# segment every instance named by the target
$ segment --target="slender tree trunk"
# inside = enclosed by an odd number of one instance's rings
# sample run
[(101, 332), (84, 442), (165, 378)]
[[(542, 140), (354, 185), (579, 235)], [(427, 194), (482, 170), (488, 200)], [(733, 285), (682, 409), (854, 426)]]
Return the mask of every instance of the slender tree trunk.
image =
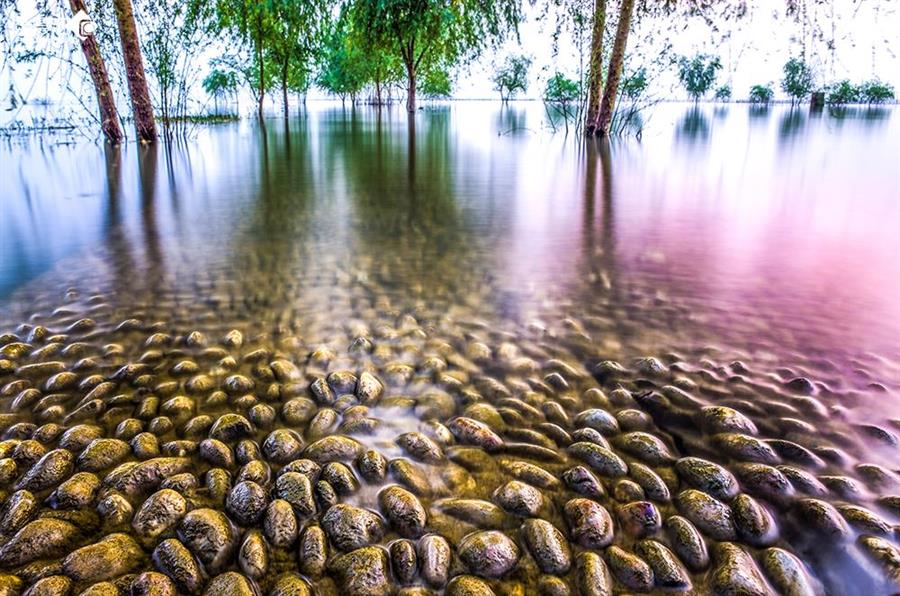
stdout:
[(625, 53), (634, 7), (635, 0), (622, 0), (619, 19), (602, 100), (599, 113), (597, 134), (608, 137), (613, 114), (624, 62)]
[[(111, 88), (105, 63), (100, 53), (99, 45), (94, 36), (91, 35), (80, 41), (83, 53), (87, 62), (97, 98), (99, 108), (101, 128), (106, 139), (114, 144), (122, 141), (123, 135), (119, 122), (114, 96)], [(73, 14), (86, 9), (83, 0), (68, 0)]]
[(257, 17), (257, 58), (259, 69), (258, 94), (258, 115), (259, 119), (263, 119), (264, 100), (265, 90), (265, 75), (263, 55), (262, 28), (261, 15)]
[(134, 119), (139, 142), (154, 142), (157, 137), (156, 125), (149, 90), (146, 79), (131, 1), (132, 0), (114, 0), (114, 4), (125, 66)]
[(600, 109), (602, 83), (603, 83), (602, 63), (603, 57), (602, 49), (606, 18), (606, 8), (607, 0), (595, 0), (589, 69), (588, 92), (588, 108), (585, 123), (585, 134), (589, 136), (596, 134)]
[(408, 59), (406, 64), (408, 81), (407, 104), (406, 106), (409, 113), (414, 113), (416, 110), (416, 69), (412, 59)]
[(282, 66), (282, 85), (283, 105), (284, 115), (286, 119), (289, 115), (288, 84), (289, 59), (286, 56)]

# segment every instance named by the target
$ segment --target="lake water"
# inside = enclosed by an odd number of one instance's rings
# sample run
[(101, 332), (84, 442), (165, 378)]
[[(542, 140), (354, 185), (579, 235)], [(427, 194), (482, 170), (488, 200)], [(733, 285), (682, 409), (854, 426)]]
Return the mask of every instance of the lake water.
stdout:
[[(0, 317), (1, 344), (26, 344), (31, 352), (10, 350), (0, 407), (8, 441), (27, 440), (39, 425), (54, 422), (68, 428), (81, 420), (72, 414), (96, 383), (61, 385), (62, 406), (11, 404), (20, 392), (61, 371), (112, 379), (119, 366), (147, 358), (153, 379), (114, 379), (134, 404), (187, 392), (194, 403), (186, 419), (162, 410), (176, 425), (153, 431), (166, 453), (193, 457), (198, 478), (209, 467), (181, 427), (192, 415), (225, 411), (207, 395), (238, 371), (256, 379), (251, 402), (231, 400), (228, 411), (247, 412), (255, 405), (270, 403), (276, 416), (292, 393), (263, 394), (269, 380), (248, 351), (294, 362), (304, 383), (334, 370), (370, 371), (382, 380), (389, 403), (369, 406), (378, 431), (351, 429), (344, 409), (331, 429), (396, 458), (395, 438), (432, 420), (443, 424), (483, 401), (501, 413), (504, 442), (552, 445), (564, 454), (546, 461), (524, 448), (507, 452), (560, 475), (577, 458), (560, 438), (535, 438), (539, 424), (555, 423), (570, 433), (584, 425), (582, 410), (600, 406), (618, 417), (618, 427), (662, 437), (672, 457), (699, 456), (719, 463), (736, 473), (744, 490), (766, 505), (775, 536), (763, 539), (740, 527), (736, 539), (766, 572), (743, 565), (755, 584), (780, 588), (763, 549), (774, 545), (798, 555), (831, 594), (859, 584), (867, 594), (900, 590), (894, 530), (900, 510), (896, 477), (900, 403), (900, 120), (895, 107), (810, 111), (808, 107), (662, 104), (647, 115), (641, 137), (584, 142), (572, 131), (551, 128), (539, 103), (460, 102), (425, 106), (411, 121), (403, 111), (314, 103), (288, 120), (247, 121), (198, 129), (191, 139), (158, 146), (114, 149), (87, 142), (15, 139), (0, 146)], [(517, 473), (484, 472), (445, 444), (450, 461), (476, 481), (425, 497), (431, 529), (446, 536), (456, 550), (462, 537), (442, 522), (450, 496), (491, 498), (492, 491)], [(789, 466), (812, 474), (820, 492), (795, 478), (789, 501), (754, 487), (743, 464)], [(657, 468), (674, 496), (693, 486), (682, 469), (612, 436), (612, 450)], [(539, 580), (525, 540), (517, 567), (490, 583), (496, 592), (537, 591)], [(691, 571), (693, 584), (722, 592), (740, 582), (728, 574), (729, 551), (713, 547), (715, 532), (703, 532), (713, 554), (712, 575)], [(244, 347), (224, 344), (236, 361), (230, 369), (200, 352), (234, 328), (245, 336)], [(605, 477), (610, 511), (624, 529), (633, 493)], [(752, 421), (753, 430), (706, 421), (701, 406), (729, 406)], [(774, 441), (773, 457), (747, 454), (722, 431)], [(105, 436), (116, 436), (122, 408), (101, 399), (96, 414)], [(187, 358), (186, 375), (209, 375), (215, 387), (188, 391), (187, 376), (167, 368)], [(565, 528), (561, 506), (575, 493), (544, 487), (560, 506), (541, 516)], [(690, 504), (651, 499), (665, 520), (677, 510), (696, 523)], [(439, 389), (454, 397), (455, 408), (430, 410), (422, 396)], [(342, 500), (378, 511), (377, 493), (363, 489)], [(583, 397), (593, 387), (610, 394), (617, 386), (632, 392), (632, 399)], [(63, 363), (33, 377), (20, 370), (29, 361)], [(642, 535), (616, 529), (616, 543), (629, 551)], [(251, 419), (260, 444), (271, 428), (292, 425)], [(557, 574), (574, 589), (584, 581), (574, 567)], [(343, 586), (340, 570), (312, 580)], [(664, 387), (668, 405), (658, 406), (648, 394)], [(819, 549), (821, 532), (843, 547)], [(297, 430), (306, 444), (317, 435), (303, 424)], [(616, 360), (626, 371), (595, 366)], [(547, 400), (561, 404), (563, 424)], [(809, 460), (789, 450), (799, 444)], [(65, 351), (76, 340), (88, 347)]]

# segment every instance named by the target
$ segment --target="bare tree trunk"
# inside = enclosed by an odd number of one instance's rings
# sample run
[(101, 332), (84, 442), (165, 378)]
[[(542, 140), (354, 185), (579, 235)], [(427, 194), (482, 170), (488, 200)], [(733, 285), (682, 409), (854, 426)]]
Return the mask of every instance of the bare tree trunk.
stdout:
[[(98, 43), (93, 35), (88, 35), (80, 42), (83, 53), (87, 62), (97, 98), (99, 107), (101, 127), (104, 135), (108, 141), (115, 144), (121, 142), (124, 137), (119, 123), (115, 100), (110, 84), (104, 60), (101, 55)], [(73, 14), (86, 10), (84, 0), (68, 0)]]
[(290, 111), (288, 108), (287, 87), (288, 67), (289, 67), (288, 58), (285, 56), (284, 62), (281, 66), (281, 96), (284, 102), (284, 117), (287, 118)]
[(408, 80), (407, 103), (406, 107), (408, 112), (413, 114), (416, 110), (416, 68), (411, 58), (406, 61), (407, 75)]
[(263, 113), (265, 90), (265, 74), (263, 57), (262, 36), (262, 17), (258, 15), (257, 22), (257, 57), (259, 69), (258, 94), (258, 116), (260, 120), (263, 119)]
[(132, 0), (114, 0), (114, 3), (128, 84), (137, 135), (140, 142), (154, 142), (157, 137), (157, 133), (153, 109), (147, 84), (131, 1)]
[(606, 6), (607, 0), (595, 0), (589, 69), (588, 94), (588, 106), (585, 123), (585, 134), (589, 136), (596, 134), (600, 109), (602, 81), (602, 62), (603, 56), (602, 49), (606, 17)]
[(603, 97), (601, 102), (597, 134), (608, 137), (613, 114), (624, 62), (625, 53), (634, 7), (634, 0), (622, 0), (618, 24), (606, 80)]

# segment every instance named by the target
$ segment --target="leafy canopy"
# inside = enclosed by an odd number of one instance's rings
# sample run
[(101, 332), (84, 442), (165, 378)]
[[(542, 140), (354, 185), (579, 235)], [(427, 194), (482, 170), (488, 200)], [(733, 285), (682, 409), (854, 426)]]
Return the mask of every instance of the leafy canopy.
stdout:
[(238, 85), (236, 73), (232, 71), (227, 71), (215, 68), (202, 80), (202, 86), (205, 92), (213, 97), (227, 93), (232, 93), (236, 91)]
[(768, 103), (774, 98), (774, 93), (771, 82), (763, 86), (759, 84), (752, 86), (749, 95), (749, 101), (752, 103)]
[(862, 98), (866, 103), (883, 103), (895, 99), (895, 91), (892, 85), (884, 83), (877, 79), (864, 82), (860, 87)]
[(408, 68), (416, 69), (425, 61), (451, 65), (462, 60), (476, 57), (489, 44), (497, 41), (510, 30), (515, 30), (522, 17), (520, 0), (355, 0), (354, 5), (355, 21), (360, 23), (372, 46), (400, 53)]
[(649, 84), (647, 69), (644, 67), (640, 67), (629, 76), (622, 81), (619, 88), (621, 95), (633, 101), (638, 100), (645, 92)]
[(544, 101), (551, 103), (564, 105), (576, 101), (579, 97), (579, 86), (577, 82), (568, 78), (560, 72), (556, 72), (546, 83), (544, 94)]
[(827, 89), (827, 94), (826, 99), (827, 103), (834, 105), (842, 105), (850, 103), (855, 103), (859, 102), (862, 96), (861, 88), (853, 84), (846, 79), (830, 85)]
[(813, 73), (811, 68), (806, 62), (799, 58), (792, 58), (785, 63), (783, 68), (784, 76), (781, 85), (782, 90), (793, 100), (799, 100), (809, 95), (813, 87)]
[(424, 97), (434, 99), (440, 99), (450, 97), (452, 90), (452, 83), (450, 74), (447, 69), (433, 65), (426, 70), (423, 77), (419, 81), (419, 90)]
[(358, 38), (353, 31), (353, 24), (349, 12), (342, 10), (325, 41), (320, 62), (316, 83), (323, 90), (343, 98), (347, 95), (356, 96), (370, 80), (365, 49), (358, 42)]
[(528, 84), (527, 75), (533, 60), (523, 55), (517, 56), (508, 56), (503, 64), (497, 68), (493, 76), (494, 90), (499, 92), (503, 101), (507, 99), (519, 92), (526, 92)]
[(710, 90), (714, 85), (718, 72), (722, 67), (719, 58), (703, 54), (698, 54), (690, 59), (683, 57), (679, 59), (679, 80), (691, 98), (696, 101)]
[(726, 84), (717, 88), (715, 92), (714, 97), (717, 101), (729, 101), (732, 96), (732, 89), (730, 85)]

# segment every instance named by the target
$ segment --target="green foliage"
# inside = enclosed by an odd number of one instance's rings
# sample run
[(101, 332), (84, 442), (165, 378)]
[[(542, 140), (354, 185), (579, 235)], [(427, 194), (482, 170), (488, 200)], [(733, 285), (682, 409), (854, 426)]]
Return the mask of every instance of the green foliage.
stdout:
[(316, 83), (322, 89), (343, 99), (348, 95), (354, 97), (363, 90), (370, 79), (365, 49), (358, 43), (358, 37), (352, 34), (351, 14), (347, 11), (342, 10), (330, 33), (327, 37), (322, 52)]
[(560, 72), (557, 72), (547, 81), (544, 92), (544, 101), (548, 103), (566, 105), (579, 99), (579, 86), (577, 82), (568, 78)]
[(425, 98), (436, 99), (449, 98), (452, 92), (452, 83), (450, 75), (446, 69), (432, 65), (418, 80), (418, 90)]
[(726, 84), (717, 88), (715, 92), (714, 97), (716, 101), (721, 101), (726, 102), (731, 100), (732, 96), (732, 89), (730, 85)]
[(771, 102), (774, 96), (774, 91), (771, 83), (764, 85), (757, 84), (752, 86), (748, 98), (751, 103), (764, 104)]
[(271, 4), (272, 19), (271, 38), (267, 46), (272, 62), (276, 64), (277, 77), (283, 88), (295, 91), (304, 91), (309, 87), (311, 64), (314, 55), (324, 44), (329, 31), (332, 0), (269, 0)]
[(679, 59), (679, 80), (689, 95), (695, 102), (709, 91), (715, 82), (718, 70), (722, 68), (719, 58), (703, 54), (699, 54), (690, 59), (683, 57)]
[(533, 60), (523, 55), (518, 56), (509, 56), (501, 66), (497, 68), (493, 76), (494, 90), (499, 92), (501, 96), (501, 100), (506, 101), (512, 96), (519, 92), (526, 92), (528, 83), (527, 74)]
[(237, 89), (238, 83), (236, 73), (232, 71), (226, 71), (215, 67), (202, 81), (202, 86), (205, 92), (214, 97), (229, 93), (234, 93)]
[(792, 58), (785, 63), (783, 68), (784, 78), (782, 79), (781, 88), (793, 100), (801, 100), (811, 93), (813, 86), (813, 72), (810, 66), (800, 58)]
[(647, 71), (645, 67), (640, 67), (629, 76), (623, 79), (619, 87), (620, 94), (634, 102), (638, 100), (645, 92), (649, 84)]
[(826, 90), (826, 103), (834, 105), (841, 105), (859, 102), (862, 96), (860, 88), (854, 85), (846, 79), (828, 86)]
[(411, 82), (419, 70), (427, 72), (434, 64), (449, 68), (461, 61), (475, 58), (487, 47), (498, 42), (511, 30), (516, 30), (522, 16), (520, 0), (356, 0), (353, 4), (354, 21), (364, 33), (370, 51), (384, 52), (401, 58)]
[(874, 104), (886, 102), (895, 98), (895, 93), (894, 88), (891, 84), (884, 83), (877, 79), (864, 82), (860, 87), (861, 95), (861, 99), (867, 103)]

